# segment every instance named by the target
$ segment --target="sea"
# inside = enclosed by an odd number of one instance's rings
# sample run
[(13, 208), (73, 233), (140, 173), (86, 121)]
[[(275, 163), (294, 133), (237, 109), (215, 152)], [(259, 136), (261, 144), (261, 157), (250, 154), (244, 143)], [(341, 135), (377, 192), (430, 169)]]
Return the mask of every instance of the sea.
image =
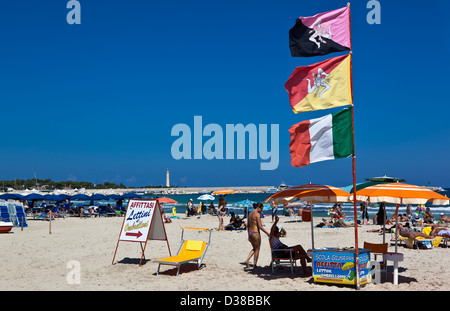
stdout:
[[(258, 202), (262, 202), (272, 194), (268, 193), (236, 193), (226, 195), (225, 199), (227, 203), (228, 213), (233, 212), (237, 215), (243, 215), (245, 210), (241, 207), (232, 207), (233, 204), (247, 199), (256, 203)], [(193, 199), (194, 205), (197, 206), (201, 202), (197, 198), (203, 194), (181, 194), (179, 195), (163, 195), (166, 197), (173, 199), (179, 203), (173, 204), (164, 204), (163, 206), (165, 213), (171, 213), (174, 206), (177, 213), (186, 214), (186, 206), (190, 199)], [(317, 203), (313, 205), (313, 216), (316, 217), (329, 218), (328, 211), (334, 204), (332, 203)], [(430, 207), (436, 221), (442, 212), (445, 216), (450, 216), (450, 206), (434, 206), (428, 203), (425, 205)], [(351, 203), (342, 203), (342, 210), (348, 218), (353, 218), (354, 214), (354, 204), (350, 202)], [(374, 205), (367, 208), (370, 219), (371, 219), (375, 216), (380, 206)], [(386, 212), (388, 217), (392, 216), (397, 206), (393, 204), (386, 204)], [(263, 216), (271, 215), (271, 208), (267, 205), (263, 210)], [(402, 214), (406, 212), (406, 205), (400, 205), (398, 212)], [(283, 209), (281, 204), (280, 204), (277, 211), (277, 215), (282, 215)], [(450, 188), (438, 193), (449, 196)], [(219, 196), (215, 196), (214, 205), (218, 208), (218, 200)], [(150, 195), (146, 195), (142, 197), (150, 199), (155, 196)], [(358, 217), (361, 217), (361, 213), (358, 202)], [(208, 207), (211, 201), (202, 201)], [(413, 206), (412, 210), (414, 213), (417, 206)], [(294, 207), (294, 211), (297, 212), (297, 207)]]

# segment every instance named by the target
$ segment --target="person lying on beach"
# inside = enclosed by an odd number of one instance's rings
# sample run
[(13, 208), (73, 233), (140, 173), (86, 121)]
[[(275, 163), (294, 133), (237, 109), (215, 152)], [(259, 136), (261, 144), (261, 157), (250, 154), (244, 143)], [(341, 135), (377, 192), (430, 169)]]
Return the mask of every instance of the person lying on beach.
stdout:
[(318, 224), (316, 227), (342, 227), (346, 228), (349, 227), (354, 227), (354, 224), (348, 224), (342, 220), (338, 219), (333, 219), (333, 218), (329, 221), (328, 221), (324, 218), (322, 218), (322, 223)]
[(440, 236), (446, 238), (450, 238), (450, 232), (449, 228), (443, 227), (439, 227), (436, 225), (432, 225), (432, 231), (430, 232), (430, 236), (437, 237), (435, 236)]
[[(383, 233), (383, 227), (382, 227), (378, 229), (367, 230), (366, 232), (372, 232)], [(395, 229), (395, 226), (391, 226), (390, 228), (384, 228), (384, 233), (393, 233), (392, 229)]]
[[(272, 250), (286, 250), (286, 255), (289, 259), (290, 253), (291, 248), (293, 251), (294, 260), (300, 259), (303, 271), (305, 276), (309, 275), (306, 262), (312, 262), (312, 260), (307, 254), (303, 247), (299, 244), (294, 246), (288, 246), (282, 243), (279, 239), (282, 234), (280, 229), (277, 225), (279, 220), (279, 216), (275, 217), (275, 222), (272, 226), (269, 237), (270, 244)], [(277, 252), (280, 253), (282, 252)]]
[(249, 262), (252, 256), (254, 257), (254, 263), (253, 268), (255, 269), (257, 266), (257, 262), (259, 257), (259, 253), (261, 244), (261, 240), (260, 229), (269, 236), (269, 232), (262, 226), (261, 219), (261, 213), (263, 208), (263, 204), (261, 202), (253, 204), (254, 210), (249, 214), (248, 219), (247, 225), (248, 235), (248, 241), (252, 244), (252, 249), (249, 254), (246, 260), (245, 259), (245, 264), (248, 269), (249, 265)]
[(433, 237), (424, 233), (419, 231), (415, 231), (414, 229), (409, 227), (409, 223), (404, 224), (406, 225), (400, 224), (398, 224), (398, 226), (399, 234), (403, 237), (414, 239), (417, 237), (423, 237), (429, 239), (433, 239)]

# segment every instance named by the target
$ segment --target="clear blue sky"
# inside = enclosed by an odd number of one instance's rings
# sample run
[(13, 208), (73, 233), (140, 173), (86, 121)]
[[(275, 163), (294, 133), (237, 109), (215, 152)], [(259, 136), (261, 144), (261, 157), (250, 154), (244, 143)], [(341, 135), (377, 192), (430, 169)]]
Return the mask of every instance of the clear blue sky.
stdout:
[[(105, 1), (81, 0), (81, 25), (67, 25), (67, 0), (52, 1), (9, 1), (1, 5), (0, 93), (2, 133), (0, 159), (0, 180), (37, 177), (43, 179), (123, 183), (129, 186), (160, 185), (165, 183), (165, 169), (170, 168), (172, 183), (183, 186), (274, 185), (284, 182), (291, 185), (309, 182), (343, 186), (353, 183), (351, 159), (318, 162), (302, 168), (290, 167), (288, 129), (295, 123), (337, 111), (332, 109), (300, 114), (292, 113), (284, 83), (296, 67), (314, 63), (340, 54), (336, 53), (324, 57), (292, 58), (288, 46), (288, 32), (298, 16), (309, 16), (346, 6), (347, 1), (239, 1), (235, 0), (217, 1)], [(366, 0), (351, 1), (356, 148), (356, 173), (358, 182), (365, 178), (384, 175), (401, 177), (413, 184), (450, 187), (450, 140), (448, 82), (449, 30), (448, 5), (441, 1), (381, 1), (381, 25), (368, 25)], [(260, 160), (174, 160), (171, 155), (171, 128), (178, 123), (185, 123), (193, 127), (194, 115), (202, 115), (203, 123), (232, 124), (280, 124), (280, 163), (276, 170), (260, 171)]]

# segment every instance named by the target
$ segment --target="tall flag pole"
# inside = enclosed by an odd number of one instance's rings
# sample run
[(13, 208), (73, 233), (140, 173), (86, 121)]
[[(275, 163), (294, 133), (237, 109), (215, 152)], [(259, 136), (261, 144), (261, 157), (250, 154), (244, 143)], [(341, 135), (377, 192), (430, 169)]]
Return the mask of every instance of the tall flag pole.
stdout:
[[(354, 211), (355, 233), (355, 261), (356, 283), (356, 288), (359, 289), (360, 287), (359, 270), (359, 249), (358, 236), (357, 215), (357, 211), (356, 188), (356, 172), (355, 157), (356, 159), (355, 152), (355, 141), (354, 120), (354, 116), (353, 93), (353, 89), (352, 60), (350, 57), (350, 76), (351, 94), (352, 106), (351, 104), (352, 120), (352, 124), (353, 146), (352, 167), (353, 179), (353, 191)], [(347, 3), (349, 14), (349, 26), (350, 48), (350, 54), (352, 57), (351, 25), (350, 3)]]
[(300, 17), (293, 28), (289, 32), (289, 46), (293, 57), (310, 57), (344, 51), (350, 51), (347, 55), (339, 56), (311, 65), (296, 68), (285, 84), (285, 88), (289, 94), (290, 103), (294, 113), (299, 113), (350, 105), (351, 108), (319, 118), (304, 121), (294, 125), (290, 128), (291, 144), (290, 142), (291, 166), (300, 167), (315, 162), (352, 156), (353, 192), (355, 228), (355, 255), (356, 289), (360, 289), (358, 233), (357, 219), (355, 145), (353, 89), (350, 2), (346, 7), (308, 17)]

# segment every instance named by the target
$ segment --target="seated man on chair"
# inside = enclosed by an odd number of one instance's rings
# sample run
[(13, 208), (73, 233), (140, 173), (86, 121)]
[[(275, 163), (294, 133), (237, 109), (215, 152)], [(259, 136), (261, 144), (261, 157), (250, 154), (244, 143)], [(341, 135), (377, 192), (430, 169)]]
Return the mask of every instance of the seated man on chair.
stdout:
[(269, 237), (270, 243), (272, 247), (272, 250), (279, 250), (286, 249), (287, 257), (289, 254), (289, 250), (292, 249), (293, 251), (293, 259), (295, 260), (300, 259), (301, 263), (305, 276), (309, 275), (308, 274), (306, 262), (312, 262), (312, 259), (308, 256), (306, 252), (300, 244), (290, 247), (282, 243), (279, 239), (281, 235), (281, 231), (277, 225), (280, 218), (276, 215), (274, 224), (272, 226)]

